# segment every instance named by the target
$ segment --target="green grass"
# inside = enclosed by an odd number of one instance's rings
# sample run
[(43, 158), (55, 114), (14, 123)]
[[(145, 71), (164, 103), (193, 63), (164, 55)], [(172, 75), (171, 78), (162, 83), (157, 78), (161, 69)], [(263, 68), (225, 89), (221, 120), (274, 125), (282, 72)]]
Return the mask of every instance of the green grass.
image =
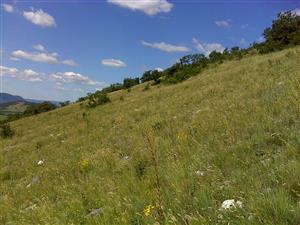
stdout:
[[(166, 86), (151, 86), (149, 90), (144, 91), (144, 85), (135, 86), (129, 93), (125, 90), (113, 93), (109, 96), (113, 102), (88, 110), (78, 104), (65, 107), (49, 112), (15, 121), (11, 125), (16, 135), (10, 139), (0, 139), (0, 224), (20, 225), (27, 224), (77, 224), (133, 224), (205, 224), (268, 224), (300, 224), (300, 160), (299, 156), (300, 142), (300, 48), (294, 48), (276, 53), (260, 56), (254, 56), (212, 67), (197, 76), (179, 84)], [(225, 199), (235, 199), (243, 202), (244, 208), (225, 211), (218, 210)], [(145, 216), (143, 210), (149, 205), (153, 206), (149, 217)], [(100, 209), (94, 217), (89, 214), (94, 209)], [(44, 160), (44, 165), (37, 165), (38, 160)], [(196, 175), (196, 171), (203, 171), (203, 176)]]

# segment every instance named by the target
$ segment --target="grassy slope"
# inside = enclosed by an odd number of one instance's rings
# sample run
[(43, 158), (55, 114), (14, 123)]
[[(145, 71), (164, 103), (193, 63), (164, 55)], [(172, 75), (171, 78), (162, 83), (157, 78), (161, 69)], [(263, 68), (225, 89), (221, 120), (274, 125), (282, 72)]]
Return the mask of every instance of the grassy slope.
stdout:
[[(88, 111), (76, 104), (47, 113), (13, 122), (12, 126), (17, 133), (12, 139), (0, 140), (0, 224), (152, 224), (157, 216), (157, 208), (162, 207), (168, 224), (300, 224), (300, 161), (299, 157), (300, 141), (299, 131), (300, 125), (300, 47), (276, 53), (262, 56), (254, 56), (238, 61), (227, 62), (185, 82), (177, 85), (154, 87), (145, 92), (142, 85), (133, 88), (131, 92), (123, 91), (110, 94), (113, 102)], [(222, 201), (233, 198), (244, 202), (244, 208), (225, 212), (219, 210)], [(151, 158), (157, 149), (157, 160), (160, 183), (160, 193), (155, 186), (155, 161)], [(143, 209), (150, 204), (155, 205), (150, 217), (143, 216)], [(96, 217), (88, 216), (90, 210), (102, 208), (102, 212)], [(37, 161), (42, 159), (45, 163), (41, 166), (37, 166)], [(39, 180), (26, 188), (33, 178)], [(197, 170), (204, 172), (203, 177), (196, 174)]]

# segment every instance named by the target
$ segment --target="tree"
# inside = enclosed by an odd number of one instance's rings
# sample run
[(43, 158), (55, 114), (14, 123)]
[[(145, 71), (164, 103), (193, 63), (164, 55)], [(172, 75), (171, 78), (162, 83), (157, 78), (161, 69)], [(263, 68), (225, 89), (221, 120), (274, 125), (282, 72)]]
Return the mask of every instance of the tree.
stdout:
[(128, 89), (129, 88), (138, 84), (139, 84), (139, 80), (141, 80), (137, 77), (135, 78), (126, 78), (123, 80), (123, 84), (124, 88)]
[(268, 51), (280, 50), (287, 46), (299, 45), (300, 43), (300, 16), (299, 16), (295, 13), (291, 11), (286, 11), (288, 12), (279, 13), (276, 20), (273, 21), (271, 27), (264, 30), (263, 34), (266, 41), (266, 46)]
[(222, 62), (224, 58), (222, 54), (222, 53), (215, 51), (211, 52), (209, 55), (209, 59), (212, 63), (221, 62)]
[(144, 73), (141, 78), (141, 82), (143, 83), (149, 81), (155, 81), (156, 84), (158, 82), (160, 77), (161, 77), (163, 73), (158, 71), (159, 70), (149, 70), (145, 72)]
[(53, 103), (49, 102), (43, 102), (43, 103), (32, 105), (28, 107), (27, 108), (24, 112), (23, 115), (26, 116), (38, 114), (40, 113), (49, 111), (55, 109), (56, 107)]

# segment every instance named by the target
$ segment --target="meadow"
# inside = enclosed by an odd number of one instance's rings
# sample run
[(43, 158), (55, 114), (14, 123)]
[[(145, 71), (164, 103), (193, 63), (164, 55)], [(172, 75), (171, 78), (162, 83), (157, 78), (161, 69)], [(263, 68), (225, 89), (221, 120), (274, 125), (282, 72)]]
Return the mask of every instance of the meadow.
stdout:
[[(20, 225), (39, 224), (65, 225), (70, 224), (105, 224), (109, 225), (120, 224), (239, 224), (248, 225), (252, 224), (277, 225), (300, 224), (300, 160), (299, 156), (300, 142), (300, 47), (295, 47), (275, 53), (264, 55), (247, 56), (240, 60), (227, 61), (222, 64), (211, 65), (199, 75), (175, 85), (158, 85), (145, 89), (146, 83), (135, 86), (130, 91), (122, 90), (108, 94), (112, 102), (89, 109), (83, 103), (74, 104), (48, 112), (14, 121), (10, 124), (16, 134), (11, 138), (0, 140), (0, 224)], [(242, 206), (225, 210), (221, 209), (222, 202), (228, 199), (234, 199), (242, 202)]]

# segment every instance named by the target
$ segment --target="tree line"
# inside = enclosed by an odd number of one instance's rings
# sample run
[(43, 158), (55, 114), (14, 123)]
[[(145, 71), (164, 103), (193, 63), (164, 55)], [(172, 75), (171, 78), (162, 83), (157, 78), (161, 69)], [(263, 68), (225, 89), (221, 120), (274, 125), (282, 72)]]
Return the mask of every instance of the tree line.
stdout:
[[(260, 43), (254, 42), (247, 48), (241, 48), (236, 46), (229, 49), (227, 48), (222, 52), (213, 51), (207, 57), (203, 54), (192, 54), (184, 56), (176, 63), (163, 71), (151, 70), (146, 71), (139, 77), (133, 77), (125, 78), (122, 83), (115, 83), (95, 93), (93, 95), (99, 95), (99, 93), (105, 94), (123, 89), (129, 89), (132, 87), (141, 83), (152, 82), (152, 85), (156, 85), (160, 83), (178, 83), (198, 74), (210, 65), (223, 63), (224, 61), (235, 60), (239, 60), (248, 55), (259, 54), (264, 54), (285, 49), (293, 46), (300, 45), (300, 16), (292, 11), (286, 11), (278, 14), (276, 19), (272, 21), (271, 27), (265, 29), (263, 33), (264, 41)], [(93, 94), (88, 94), (88, 96), (79, 98), (78, 102), (83, 101), (90, 98)]]

